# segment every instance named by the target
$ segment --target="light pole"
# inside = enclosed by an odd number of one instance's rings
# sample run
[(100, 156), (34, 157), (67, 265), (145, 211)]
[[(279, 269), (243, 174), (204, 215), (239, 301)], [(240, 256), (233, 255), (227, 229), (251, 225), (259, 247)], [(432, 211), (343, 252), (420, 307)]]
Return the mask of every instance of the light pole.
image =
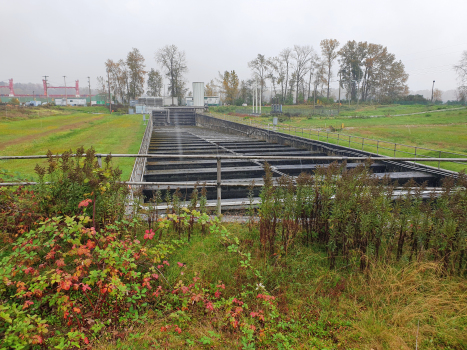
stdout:
[(434, 86), (435, 80), (433, 80), (432, 90), (432, 94), (431, 101), (433, 104), (434, 92)]
[(66, 76), (62, 76), (64, 77), (65, 91), (65, 106), (67, 106), (67, 96), (66, 81)]

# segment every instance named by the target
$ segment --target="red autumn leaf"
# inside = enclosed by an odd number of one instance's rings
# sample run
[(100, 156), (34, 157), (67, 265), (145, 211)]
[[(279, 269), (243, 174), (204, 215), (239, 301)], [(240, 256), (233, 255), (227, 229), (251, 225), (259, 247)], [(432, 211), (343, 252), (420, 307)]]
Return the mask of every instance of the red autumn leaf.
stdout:
[(65, 265), (63, 257), (62, 259), (55, 260), (57, 261), (55, 262), (58, 267), (66, 266)]
[(87, 248), (91, 250), (92, 249), (96, 246), (95, 242), (94, 242), (90, 240), (88, 240), (86, 246), (89, 247)]

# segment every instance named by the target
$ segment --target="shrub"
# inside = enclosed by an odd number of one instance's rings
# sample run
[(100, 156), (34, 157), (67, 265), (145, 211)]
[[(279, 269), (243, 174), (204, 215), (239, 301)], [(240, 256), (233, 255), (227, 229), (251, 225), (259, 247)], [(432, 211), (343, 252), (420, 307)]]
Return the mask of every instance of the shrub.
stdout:
[[(265, 170), (264, 186), (261, 193), (259, 239), (264, 249), (271, 255), (281, 253), (287, 254), (288, 247), (292, 242), (314, 243), (326, 248), (331, 269), (340, 265), (358, 267), (362, 272), (370, 267), (370, 263), (397, 261), (402, 259), (435, 261), (443, 264), (445, 273), (462, 275), (466, 274), (465, 253), (467, 246), (467, 218), (464, 211), (467, 206), (467, 178), (461, 172), (457, 180), (449, 179), (444, 180), (442, 194), (432, 194), (430, 199), (423, 199), (422, 194), (426, 186), (418, 186), (412, 181), (405, 184), (406, 194), (393, 199), (395, 185), (389, 183), (387, 178), (379, 179), (373, 176), (369, 168), (370, 162), (348, 170), (345, 163), (339, 165), (335, 163), (326, 168), (317, 168), (314, 178), (305, 174), (299, 175), (296, 185), (287, 178), (280, 179), (277, 184), (273, 183), (270, 168), (266, 163)], [(276, 238), (279, 232), (282, 237), (279, 247)]]
[(99, 334), (100, 330), (108, 326), (121, 327), (132, 322), (140, 322), (145, 319), (145, 311), (149, 301), (156, 302), (163, 283), (159, 279), (164, 266), (162, 260), (175, 248), (176, 243), (153, 243), (154, 231), (147, 231), (143, 234), (139, 234), (137, 221), (127, 222), (117, 222), (97, 230), (89, 226), (91, 220), (88, 216), (57, 217), (43, 221), (37, 230), (32, 230), (22, 235), (12, 246), (12, 253), (2, 259), (0, 267), (0, 298), (2, 302), (0, 313), (0, 333), (4, 334), (6, 345), (19, 347), (29, 344), (44, 344), (64, 349), (88, 342), (87, 336)]
[(35, 170), (39, 177), (39, 185), (36, 189), (37, 200), (39, 211), (47, 217), (59, 215), (75, 215), (84, 211), (91, 215), (93, 219), (93, 226), (97, 229), (102, 225), (121, 219), (125, 211), (125, 205), (128, 189), (125, 184), (119, 182), (121, 173), (118, 168), (113, 169), (111, 163), (111, 155), (104, 159), (105, 166), (101, 169), (96, 158), (95, 150), (91, 148), (85, 151), (82, 147), (76, 150), (76, 157), (72, 157), (72, 151), (65, 152), (60, 156), (53, 156), (49, 150), (48, 155), (48, 165), (47, 170), (37, 164)]

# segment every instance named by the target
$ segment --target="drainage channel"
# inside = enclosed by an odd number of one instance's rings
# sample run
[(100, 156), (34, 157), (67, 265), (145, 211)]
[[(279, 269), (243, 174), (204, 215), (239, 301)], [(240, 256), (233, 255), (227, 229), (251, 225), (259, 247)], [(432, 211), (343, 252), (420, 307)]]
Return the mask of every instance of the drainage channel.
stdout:
[[(328, 154), (263, 141), (245, 136), (229, 134), (202, 127), (188, 126), (158, 127), (153, 133), (149, 147), (148, 154), (162, 154), (179, 155), (179, 159), (167, 158), (148, 158), (144, 175), (144, 182), (178, 182), (177, 188), (182, 195), (182, 200), (189, 200), (193, 189), (192, 185), (182, 183), (199, 182), (201, 188), (203, 182), (215, 182), (217, 178), (217, 161), (213, 159), (202, 159), (184, 158), (184, 155), (239, 155), (258, 156), (258, 160), (226, 159), (221, 161), (222, 195), (222, 208), (240, 209), (249, 203), (248, 196), (249, 188), (235, 184), (263, 183), (264, 170), (261, 156), (311, 156), (324, 157)], [(313, 173), (318, 166), (325, 166), (331, 162), (327, 160), (302, 160), (285, 159), (268, 161), (272, 167), (274, 179), (284, 175), (294, 177), (303, 172)], [(374, 162), (371, 167), (374, 174), (379, 177), (388, 176), (393, 181), (397, 180), (401, 185), (413, 178), (418, 184), (427, 181), (429, 185), (435, 185), (437, 178), (431, 174), (415, 171), (391, 171), (385, 163)], [(167, 186), (146, 185), (144, 192), (145, 198), (151, 198), (157, 190), (161, 191), (162, 198), (165, 198), (167, 189), (173, 192), (175, 188)], [(216, 187), (207, 187), (207, 194), (208, 204), (215, 203), (217, 198)], [(259, 194), (260, 188), (256, 187), (252, 190), (256, 201)], [(358, 163), (348, 162), (347, 168), (357, 167)]]

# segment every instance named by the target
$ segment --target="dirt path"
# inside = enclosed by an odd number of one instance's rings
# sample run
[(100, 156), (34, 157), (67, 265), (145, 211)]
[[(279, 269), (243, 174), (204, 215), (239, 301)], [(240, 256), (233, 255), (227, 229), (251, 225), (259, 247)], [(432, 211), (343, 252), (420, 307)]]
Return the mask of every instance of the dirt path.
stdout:
[(77, 128), (92, 121), (96, 121), (105, 118), (102, 116), (89, 121), (85, 121), (64, 125), (57, 128), (40, 133), (36, 134), (28, 135), (21, 137), (8, 141), (0, 143), (0, 151), (12, 145), (19, 143), (23, 143), (31, 141), (37, 138), (42, 138), (49, 135), (57, 132), (64, 131)]

